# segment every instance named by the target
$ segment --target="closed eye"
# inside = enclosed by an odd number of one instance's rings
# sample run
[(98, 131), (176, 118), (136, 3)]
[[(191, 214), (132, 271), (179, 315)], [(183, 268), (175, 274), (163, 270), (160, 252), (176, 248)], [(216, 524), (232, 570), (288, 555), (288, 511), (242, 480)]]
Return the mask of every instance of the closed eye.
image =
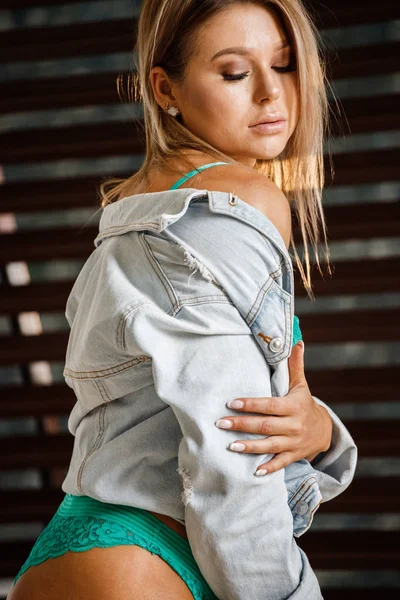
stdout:
[[(223, 73), (224, 80), (229, 81), (238, 81), (243, 79), (249, 75), (249, 71), (237, 74), (233, 74)], [(284, 73), (291, 72), (295, 71), (297, 67), (295, 61), (291, 61), (288, 65), (281, 67), (276, 66), (271, 68), (280, 73)]]
[(234, 74), (223, 74), (223, 76), (224, 80), (231, 81), (235, 81), (244, 79), (249, 73), (250, 72), (244, 72), (246, 73)]

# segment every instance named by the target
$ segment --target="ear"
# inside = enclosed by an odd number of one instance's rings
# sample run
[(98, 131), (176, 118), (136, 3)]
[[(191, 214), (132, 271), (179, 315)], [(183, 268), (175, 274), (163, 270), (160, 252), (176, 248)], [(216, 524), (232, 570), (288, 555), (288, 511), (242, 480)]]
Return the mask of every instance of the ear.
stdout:
[(164, 69), (160, 66), (156, 66), (152, 68), (150, 75), (150, 80), (153, 91), (154, 96), (157, 102), (163, 110), (167, 102), (171, 104), (171, 103), (176, 102), (176, 99), (172, 92), (172, 87), (168, 77)]

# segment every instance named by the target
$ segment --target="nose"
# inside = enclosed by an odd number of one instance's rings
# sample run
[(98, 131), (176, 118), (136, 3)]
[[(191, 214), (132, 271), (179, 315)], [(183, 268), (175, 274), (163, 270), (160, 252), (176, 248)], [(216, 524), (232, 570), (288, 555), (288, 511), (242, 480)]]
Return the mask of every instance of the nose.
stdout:
[(259, 88), (259, 92), (261, 96), (261, 100), (267, 99), (270, 101), (274, 101), (278, 99), (280, 95), (280, 87), (278, 84), (274, 73), (270, 72), (261, 79)]

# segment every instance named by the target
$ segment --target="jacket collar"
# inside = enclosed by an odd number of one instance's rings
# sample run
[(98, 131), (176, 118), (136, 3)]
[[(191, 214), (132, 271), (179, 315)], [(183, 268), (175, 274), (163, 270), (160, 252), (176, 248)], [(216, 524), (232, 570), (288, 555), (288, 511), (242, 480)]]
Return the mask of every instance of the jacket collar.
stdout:
[(125, 234), (130, 231), (152, 230), (160, 232), (185, 214), (191, 202), (208, 201), (210, 212), (226, 214), (243, 221), (252, 226), (267, 237), (280, 251), (289, 269), (291, 265), (291, 259), (282, 237), (273, 223), (261, 212), (232, 193), (191, 188), (180, 188), (158, 192), (137, 194), (123, 198), (106, 206), (103, 210), (99, 225), (99, 233), (94, 241), (95, 248), (99, 246), (104, 239), (112, 236)]

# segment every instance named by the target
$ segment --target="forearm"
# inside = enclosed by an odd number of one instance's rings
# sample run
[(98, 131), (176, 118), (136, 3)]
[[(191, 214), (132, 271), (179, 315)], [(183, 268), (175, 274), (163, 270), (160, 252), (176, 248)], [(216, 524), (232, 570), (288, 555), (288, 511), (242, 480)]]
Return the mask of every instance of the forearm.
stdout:
[(328, 451), (331, 445), (332, 440), (333, 424), (332, 419), (330, 415), (326, 409), (322, 406), (318, 405), (318, 409), (320, 410), (323, 417), (323, 426), (321, 429), (321, 437), (320, 435), (321, 444), (320, 448), (314, 453), (310, 455), (305, 457), (310, 463), (322, 452)]

